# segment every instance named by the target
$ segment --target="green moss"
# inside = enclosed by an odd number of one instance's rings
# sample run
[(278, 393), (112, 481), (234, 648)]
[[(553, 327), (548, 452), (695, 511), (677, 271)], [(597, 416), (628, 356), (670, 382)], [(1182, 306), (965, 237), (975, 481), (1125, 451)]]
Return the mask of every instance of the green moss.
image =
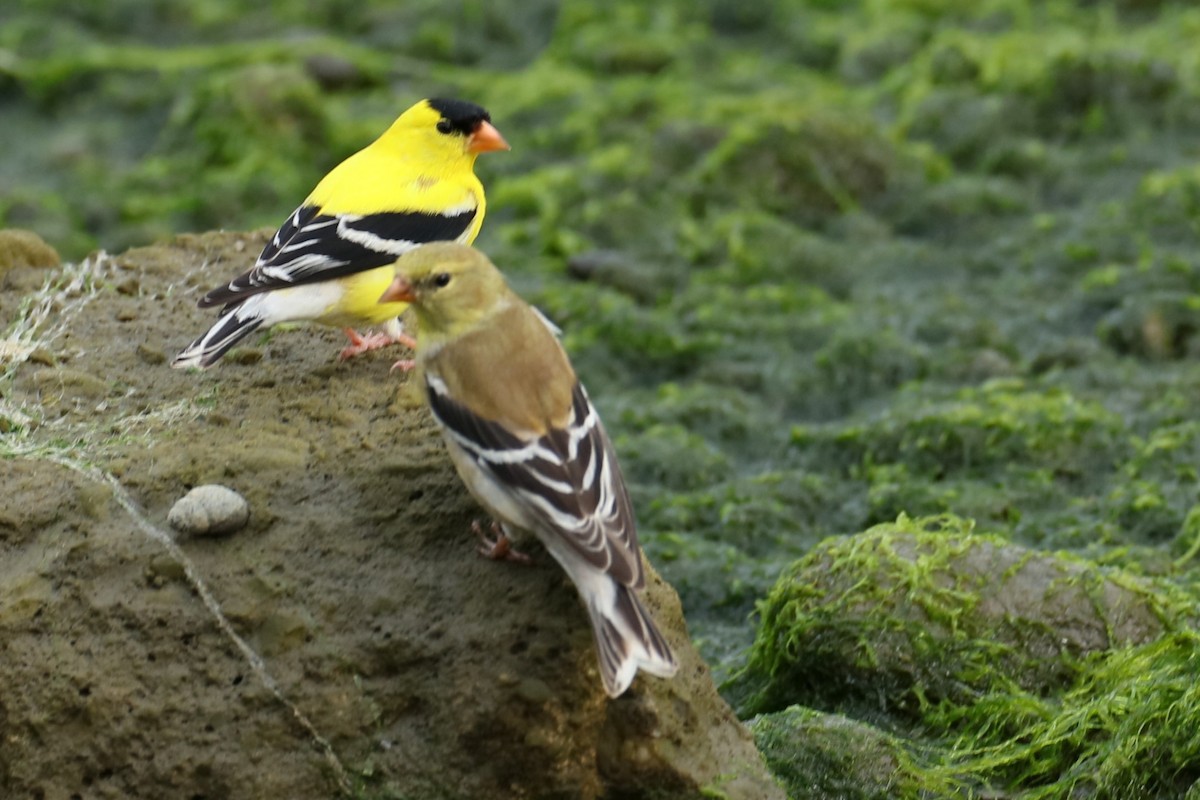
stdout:
[(640, 515), (646, 524), (661, 532), (685, 536), (692, 540), (707, 539), (726, 542), (757, 557), (793, 552), (797, 553), (821, 538), (820, 528), (827, 518), (829, 507), (844, 500), (835, 484), (819, 475), (798, 471), (782, 471), (737, 478), (716, 484), (705, 484), (695, 491), (666, 493), (656, 488), (639, 490)]
[(691, 430), (704, 430), (706, 436), (724, 446), (739, 443), (760, 441), (763, 433), (758, 426), (758, 421), (766, 411), (761, 402), (745, 393), (729, 387), (723, 389), (698, 382), (681, 383), (665, 382), (652, 389), (631, 392), (606, 400), (624, 430), (641, 431), (650, 426), (675, 422)]
[(1175, 25), (1133, 26), (1109, 13), (1084, 17), (1065, 3), (1032, 5), (1008, 3), (1009, 24), (966, 28), (942, 25), (916, 57), (895, 65), (889, 76), (900, 97), (902, 123), (914, 137), (931, 139), (958, 164), (980, 167), (985, 171), (1013, 171), (1013, 155), (1032, 148), (1046, 154), (1038, 140), (1116, 135), (1165, 122), (1185, 112), (1191, 96), (1190, 65), (1180, 59), (1177, 45), (1191, 21), (1178, 18)]
[(621, 451), (628, 454), (629, 472), (634, 480), (643, 483), (652, 483), (673, 491), (683, 491), (703, 486), (712, 486), (730, 475), (728, 460), (703, 438), (680, 425), (652, 426), (640, 434), (621, 436), (618, 442)]
[(842, 399), (843, 404), (859, 402), (923, 377), (928, 370), (928, 349), (904, 337), (893, 329), (867, 330), (852, 329), (839, 331), (814, 354), (814, 389), (830, 393)]
[(786, 280), (820, 287), (836, 298), (845, 299), (853, 283), (853, 276), (845, 267), (850, 255), (846, 247), (809, 231), (784, 217), (757, 211), (735, 210), (719, 214), (712, 225), (690, 226), (682, 232), (693, 249), (691, 260), (716, 267), (722, 280), (737, 286), (748, 286), (767, 281)]
[[(565, 340), (569, 350), (586, 352), (590, 347), (598, 351), (591, 357), (611, 359), (622, 364), (638, 363), (639, 369), (656, 373), (661, 380), (687, 375), (720, 347), (720, 339), (715, 332), (701, 328), (677, 317), (667, 305), (648, 309), (618, 292), (590, 285), (564, 287), (544, 295), (544, 304), (551, 316), (568, 330)], [(590, 324), (578, 325), (574, 321), (587, 319)]]
[(1134, 531), (1141, 537), (1154, 541), (1168, 540), (1183, 533), (1184, 522), (1196, 497), (1196, 489), (1200, 481), (1200, 426), (1189, 419), (1158, 427), (1147, 440), (1136, 440), (1137, 448), (1133, 456), (1122, 468), (1122, 480), (1116, 483), (1106, 500), (1116, 523), (1126, 530)]
[(1200, 778), (1200, 692), (1193, 678), (1200, 663), (1200, 638), (1193, 631), (1181, 631), (1147, 644), (1096, 655), (1085, 664), (1078, 681), (1060, 698), (1051, 701), (1028, 694), (992, 694), (964, 709), (942, 709), (928, 717), (931, 724), (969, 731), (955, 741), (938, 773), (972, 783), (986, 782), (1005, 786), (1022, 798), (1044, 800), (1085, 796), (1109, 798), (1190, 796)]
[(1200, 656), (1200, 639), (1192, 632), (1178, 632), (1148, 644), (1100, 654), (1088, 660), (1078, 681), (1059, 698), (1049, 699), (1023, 693), (995, 693), (967, 707), (938, 708), (925, 716), (926, 731), (953, 729), (970, 731), (914, 753), (913, 742), (835, 715), (824, 715), (798, 706), (754, 719), (751, 728), (772, 769), (787, 783), (791, 797), (991, 797), (1000, 795), (1032, 800), (1056, 800), (1083, 796), (1103, 798), (1192, 796), (1200, 776), (1196, 766), (1200, 748), (1195, 722), (1200, 714), (1200, 697), (1191, 680)]
[(574, 34), (570, 40), (569, 56), (573, 60), (598, 72), (613, 74), (639, 73), (655, 74), (670, 66), (688, 46), (703, 36), (703, 29), (687, 18), (686, 6), (679, 4), (661, 4), (653, 6), (621, 5), (611, 10), (580, 4), (568, 8), (560, 22), (564, 29), (573, 29)]
[[(793, 567), (760, 608), (763, 623), (747, 668), (725, 685), (747, 712), (771, 712), (754, 722), (756, 736), (775, 772), (792, 783), (793, 796), (843, 796), (813, 779), (848, 782), (840, 791), (872, 798), (880, 773), (893, 776), (895, 796), (989, 796), (998, 790), (1022, 798), (1162, 796), (1181, 796), (1200, 776), (1195, 770), (1200, 697), (1190, 681), (1200, 653), (1200, 638), (1193, 633), (1195, 597), (1166, 582), (1150, 582), (1069, 559), (1052, 560), (973, 532), (969, 521), (945, 516), (921, 520), (902, 519), (850, 539), (827, 542)], [(920, 732), (924, 745), (796, 707), (778, 711), (797, 701), (817, 707), (846, 709), (865, 719), (908, 720), (901, 729)], [(1084, 618), (1093, 614), (1100, 627), (1092, 635)], [(851, 734), (852, 741), (839, 741), (838, 730)], [(1059, 669), (1045, 669), (1056, 657)]]
[(1108, 471), (1122, 448), (1123, 425), (1120, 418), (1096, 402), (1082, 401), (1057, 388), (1039, 392), (1016, 380), (996, 380), (976, 389), (965, 389), (938, 403), (925, 396), (899, 406), (867, 423), (843, 427), (835, 431), (801, 427), (792, 431), (795, 446), (838, 460), (852, 470), (870, 465), (904, 463), (912, 472), (937, 477), (959, 473), (974, 474), (995, 469), (1014, 470), (1023, 467), (1055, 470), (1064, 476), (1079, 476), (1090, 470)]
[(781, 711), (756, 717), (750, 722), (751, 730), (772, 771), (782, 780), (792, 800), (807, 798), (814, 800), (888, 800), (926, 796), (931, 792), (940, 792), (949, 797), (957, 787), (953, 781), (936, 778), (920, 767), (902, 740), (870, 726), (839, 715), (823, 714), (797, 705)]
[(1158, 235), (1175, 233), (1176, 235), (1194, 233), (1197, 220), (1200, 216), (1200, 167), (1190, 164), (1151, 171), (1141, 179), (1134, 209), (1140, 222), (1148, 226), (1153, 226)]
[(897, 156), (887, 139), (866, 123), (815, 112), (806, 114), (793, 112), (782, 118), (737, 127), (697, 166), (701, 189), (710, 195), (716, 186), (721, 196), (740, 198), (757, 195), (766, 210), (811, 224), (833, 214), (858, 208), (864, 200), (885, 191), (896, 169)]
[[(1029, 200), (1023, 187), (1008, 177), (955, 176), (937, 184), (918, 202), (910, 202), (893, 214), (897, 227), (909, 234), (921, 233), (936, 229), (952, 219), (967, 223), (982, 219), (994, 219), (1016, 215), (1029, 210)], [(1015, 152), (1007, 152), (1002, 156), (1013, 161), (1006, 169), (1018, 170), (1027, 168), (1016, 164), (1021, 160), (1037, 158), (1037, 151), (1019, 147)]]

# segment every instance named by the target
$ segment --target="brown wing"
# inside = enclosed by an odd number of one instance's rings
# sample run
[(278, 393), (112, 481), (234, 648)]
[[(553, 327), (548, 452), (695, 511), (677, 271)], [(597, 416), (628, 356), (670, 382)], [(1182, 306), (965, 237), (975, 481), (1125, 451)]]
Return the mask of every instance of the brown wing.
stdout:
[[(444, 380), (429, 371), (425, 372), (426, 387), (431, 410), (452, 438), (480, 468), (502, 485), (548, 532), (561, 536), (586, 560), (626, 586), (640, 588), (644, 582), (633, 511), (613, 448), (602, 424), (582, 385), (575, 380), (563, 424), (547, 428), (542, 435), (520, 434), (496, 420), (482, 416), (452, 398)], [(512, 388), (498, 383), (481, 385), (485, 394), (491, 385), (501, 392)]]

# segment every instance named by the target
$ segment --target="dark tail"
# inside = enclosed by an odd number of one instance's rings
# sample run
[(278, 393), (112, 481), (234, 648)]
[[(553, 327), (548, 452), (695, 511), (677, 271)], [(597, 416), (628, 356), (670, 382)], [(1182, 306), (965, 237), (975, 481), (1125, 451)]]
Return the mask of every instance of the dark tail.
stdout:
[(240, 341), (261, 326), (264, 320), (260, 317), (249, 315), (244, 317), (238, 314), (239, 308), (235, 307), (222, 315), (210, 329), (176, 356), (170, 365), (175, 368), (184, 368), (193, 367), (206, 368), (212, 365)]

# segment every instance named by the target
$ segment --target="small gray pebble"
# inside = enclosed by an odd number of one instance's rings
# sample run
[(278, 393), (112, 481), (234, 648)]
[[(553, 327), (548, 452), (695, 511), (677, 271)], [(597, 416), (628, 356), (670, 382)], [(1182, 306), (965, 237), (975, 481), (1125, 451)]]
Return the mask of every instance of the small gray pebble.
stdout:
[(516, 694), (522, 699), (532, 704), (544, 705), (554, 698), (554, 693), (550, 686), (543, 681), (535, 678), (526, 678), (518, 683), (515, 689)]
[(237, 492), (220, 485), (204, 485), (195, 488), (175, 503), (168, 515), (168, 523), (180, 532), (198, 536), (230, 534), (243, 528), (249, 520), (249, 507), (247, 501)]

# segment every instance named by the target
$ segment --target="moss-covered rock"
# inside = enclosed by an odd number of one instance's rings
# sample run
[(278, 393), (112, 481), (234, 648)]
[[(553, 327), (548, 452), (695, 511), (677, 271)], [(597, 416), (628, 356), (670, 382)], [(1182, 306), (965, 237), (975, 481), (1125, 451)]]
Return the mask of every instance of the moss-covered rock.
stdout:
[(926, 709), (920, 724), (925, 735), (938, 737), (933, 744), (882, 732), (861, 722), (796, 706), (760, 716), (751, 721), (755, 737), (773, 770), (784, 780), (791, 798), (837, 798), (1012, 797), (1058, 800), (1081, 797), (1192, 797), (1200, 783), (1196, 766), (1200, 745), (1194, 727), (1200, 708), (1191, 677), (1200, 654), (1200, 643), (1193, 631), (1180, 631), (1147, 643), (1093, 654), (1081, 664), (1078, 679), (1053, 700), (1034, 692), (986, 692), (967, 704), (946, 703)]
[(883, 713), (916, 720), (932, 703), (967, 703), (979, 694), (1009, 689), (1042, 694), (1066, 687), (1077, 677), (1080, 661), (1090, 654), (1147, 642), (1193, 621), (1190, 600), (1157, 584), (1069, 557), (1041, 554), (994, 537), (974, 534), (971, 522), (948, 516), (883, 524), (857, 536), (828, 540), (792, 566), (760, 607), (761, 627), (747, 668), (729, 686), (744, 713), (765, 713), (796, 703), (826, 709), (850, 709), (857, 713)]
[(32, 268), (41, 269), (57, 267), (61, 262), (58, 253), (38, 235), (31, 231), (16, 229), (0, 229), (0, 287), (4, 287), (6, 275), (11, 271), (18, 268)]
[(836, 714), (825, 714), (800, 706), (791, 706), (776, 712), (757, 716), (750, 723), (756, 742), (774, 773), (782, 779), (792, 800), (887, 800), (951, 794), (956, 787), (951, 781), (937, 778), (915, 764), (905, 742), (870, 725)]
[(781, 107), (777, 117), (761, 124), (736, 127), (698, 166), (697, 180), (707, 195), (730, 199), (757, 196), (766, 210), (811, 225), (831, 216), (860, 207), (866, 200), (883, 194), (900, 165), (893, 146), (881, 132), (864, 121), (846, 119), (813, 110), (805, 114)]

